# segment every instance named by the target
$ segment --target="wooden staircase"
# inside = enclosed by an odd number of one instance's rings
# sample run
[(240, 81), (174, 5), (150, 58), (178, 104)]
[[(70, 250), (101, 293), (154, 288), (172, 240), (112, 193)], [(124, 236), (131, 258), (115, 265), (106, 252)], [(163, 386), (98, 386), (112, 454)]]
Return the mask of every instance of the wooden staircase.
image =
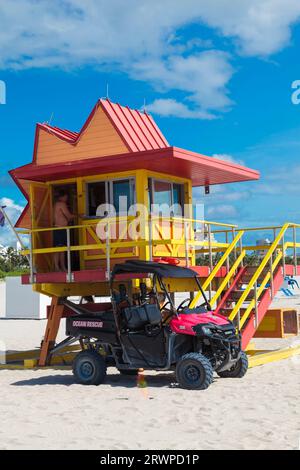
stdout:
[[(277, 266), (272, 274), (272, 281), (263, 287), (263, 282), (270, 272), (269, 268), (264, 268), (258, 276), (255, 286), (250, 288), (234, 320), (237, 326), (241, 329), (242, 335), (242, 346), (244, 350), (254, 335), (259, 325), (266, 313), (274, 297), (280, 288), (284, 280), (283, 271), (281, 266)], [(240, 268), (232, 282), (220, 300), (214, 312), (219, 313), (232, 319), (232, 313), (235, 307), (239, 302), (251, 280), (253, 279), (253, 275), (258, 271), (260, 266), (246, 266)], [(249, 306), (252, 301), (253, 307), (244, 323), (240, 326), (240, 320), (244, 312)], [(257, 295), (257, 289), (262, 285), (260, 296)]]
[[(275, 229), (272, 245), (259, 247), (262, 253), (261, 257), (256, 266), (245, 263), (246, 253), (249, 249), (253, 250), (252, 246), (244, 246), (243, 241), (244, 230), (238, 231), (218, 262), (211, 270), (209, 275), (202, 285), (204, 291), (209, 291), (210, 302), (213, 310), (227, 317), (234, 322), (242, 334), (242, 347), (245, 349), (256, 331), (269, 308), (272, 301), (284, 281), (284, 277), (286, 270), (286, 251), (292, 248), (294, 261), (293, 272), (297, 273), (297, 249), (300, 245), (296, 240), (296, 229), (299, 225), (286, 223), (282, 226), (277, 234)], [(212, 283), (225, 263), (226, 265), (226, 275), (218, 285), (216, 292), (212, 295)], [(191, 303), (189, 308), (195, 308), (201, 296), (199, 292)], [(291, 228), (293, 241), (287, 241), (285, 237)]]

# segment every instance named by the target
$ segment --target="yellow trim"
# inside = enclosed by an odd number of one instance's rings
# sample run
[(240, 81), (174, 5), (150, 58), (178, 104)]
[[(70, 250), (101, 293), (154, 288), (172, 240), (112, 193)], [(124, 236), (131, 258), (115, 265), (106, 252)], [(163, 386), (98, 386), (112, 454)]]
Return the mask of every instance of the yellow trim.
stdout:
[[(38, 358), (40, 354), (40, 350), (38, 347), (37, 349), (29, 350), (25, 351), (5, 352), (5, 357), (8, 362), (30, 359)], [(81, 349), (79, 344), (75, 345), (67, 346), (63, 348), (62, 348), (58, 354), (70, 352), (77, 351)]]
[[(241, 329), (250, 314), (252, 310), (255, 306), (255, 299), (250, 302), (250, 303), (243, 315), (240, 321), (240, 327)], [(260, 296), (264, 290), (267, 283), (270, 279), (271, 278), (271, 274), (272, 273), (268, 272), (263, 280), (260, 284), (259, 288), (257, 290), (257, 298), (258, 300)], [(272, 272), (275, 272), (274, 271), (282, 257), (282, 252), (279, 253), (279, 254), (272, 265)]]
[(189, 179), (181, 177), (174, 176), (166, 173), (155, 172), (155, 171), (144, 170), (146, 173), (147, 174), (147, 178), (161, 179), (166, 181), (178, 183), (189, 183), (190, 181)]
[[(144, 247), (149, 243), (144, 240), (131, 240), (133, 241), (121, 242), (119, 241), (110, 243), (110, 249), (125, 248), (134, 248), (138, 246)], [(106, 247), (105, 243), (101, 243), (97, 244), (90, 244), (79, 246), (80, 245), (70, 247), (70, 252), (79, 251), (90, 251), (102, 249), (105, 249)], [(35, 249), (33, 250), (33, 254), (59, 253), (66, 252), (68, 251), (68, 247), (62, 247), (47, 248)], [(178, 241), (178, 242), (171, 239), (167, 239), (163, 240), (153, 240), (152, 243), (154, 245), (167, 245), (171, 243), (177, 243), (183, 246), (183, 243)], [(21, 253), (24, 255), (29, 255), (31, 250), (23, 250)], [(117, 253), (113, 257), (117, 258), (121, 253)]]
[(243, 250), (230, 269), (220, 285), (216, 292), (211, 301), (211, 306), (212, 306), (216, 303), (227, 284), (228, 284), (235, 273), (238, 267), (241, 263), (246, 254), (246, 250)]
[(47, 184), (52, 186), (55, 185), (61, 185), (73, 183), (76, 183), (77, 180), (81, 178), (72, 177), (74, 178), (63, 179), (55, 180), (51, 180), (46, 183)]
[(295, 346), (297, 347), (293, 347), (285, 349), (260, 353), (257, 351), (249, 357), (249, 368), (250, 368), (281, 360), (287, 359), (300, 354), (300, 346)]
[[(239, 310), (253, 288), (255, 283), (256, 282), (266, 266), (282, 238), (285, 232), (288, 227), (288, 224), (285, 224), (280, 231), (260, 265), (254, 274), (247, 287), (243, 293), (239, 300), (236, 304), (229, 318), (232, 320), (235, 318)], [(276, 265), (277, 267), (278, 261)]]
[[(232, 242), (228, 247), (221, 258), (207, 278), (203, 284), (202, 287), (204, 291), (208, 288), (212, 281), (227, 259), (237, 245), (237, 244), (241, 238), (244, 232), (240, 230)], [(195, 308), (196, 305), (202, 295), (203, 294), (199, 291), (195, 297), (194, 298), (189, 307), (190, 309)]]
[[(85, 210), (85, 187), (82, 182), (82, 178), (78, 178), (77, 181), (77, 200), (78, 214), (84, 214)], [(78, 230), (78, 241), (80, 245), (85, 244), (84, 239), (84, 232), (80, 230)], [(84, 253), (80, 252), (79, 257), (80, 266), (80, 270), (84, 270)], [(78, 219), (79, 223), (81, 220), (81, 224), (82, 226), (82, 221), (79, 217)]]
[(129, 170), (127, 171), (119, 172), (115, 172), (85, 176), (81, 177), (82, 183), (85, 184), (86, 182), (90, 182), (105, 181), (111, 179), (116, 179), (126, 177), (136, 177), (137, 170)]
[[(41, 244), (41, 240), (40, 233), (42, 231), (39, 227), (39, 222), (41, 215), (41, 213), (47, 203), (47, 199), (49, 199), (50, 211), (50, 218), (52, 221), (52, 202), (51, 204), (52, 196), (52, 192), (51, 188), (48, 183), (32, 182), (29, 186), (30, 201), (31, 219), (31, 228), (35, 229), (34, 234), (35, 234), (32, 238), (32, 244), (33, 248)], [(38, 214), (37, 212), (35, 202), (36, 198), (35, 191), (38, 188), (45, 190), (45, 194)], [(52, 263), (50, 257), (46, 253), (45, 259), (48, 266), (49, 270), (51, 270)]]
[(44, 294), (50, 296), (64, 297), (75, 296), (95, 295), (94, 294), (105, 296), (109, 295), (109, 287), (107, 282), (77, 282), (75, 283), (51, 283), (35, 284), (36, 291)]

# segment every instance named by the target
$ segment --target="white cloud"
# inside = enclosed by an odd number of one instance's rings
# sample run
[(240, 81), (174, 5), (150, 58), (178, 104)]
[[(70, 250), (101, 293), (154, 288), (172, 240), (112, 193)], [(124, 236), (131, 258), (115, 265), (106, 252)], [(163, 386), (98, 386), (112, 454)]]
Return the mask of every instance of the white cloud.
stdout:
[(224, 217), (236, 217), (238, 214), (236, 207), (232, 205), (226, 204), (221, 204), (219, 205), (211, 206), (207, 208), (206, 212), (207, 216), (211, 218), (214, 217), (218, 218), (219, 216)]
[(211, 113), (197, 109), (191, 109), (183, 103), (177, 101), (173, 99), (157, 99), (149, 105), (147, 105), (147, 111), (161, 116), (168, 117), (173, 116), (188, 119), (205, 119), (209, 120), (215, 118), (215, 115)]
[(208, 206), (209, 205), (216, 204), (221, 205), (225, 203), (236, 203), (241, 201), (248, 200), (251, 196), (251, 191), (245, 187), (245, 183), (241, 186), (239, 182), (237, 185), (233, 184), (227, 185), (214, 185), (210, 187), (210, 195), (204, 195), (204, 189), (201, 187), (197, 188), (193, 188), (193, 200), (200, 201)]
[(5, 197), (2, 197), (0, 200), (0, 205), (2, 206), (6, 206), (6, 210), (9, 214), (13, 216), (18, 215), (23, 210), (23, 206), (22, 206), (18, 204), (13, 200), (9, 198)]
[(205, 218), (211, 220), (218, 220), (222, 222), (235, 223), (237, 224), (248, 225), (248, 218), (249, 216), (247, 208), (251, 198), (256, 196), (251, 191), (246, 182), (242, 184), (216, 185), (210, 187), (210, 195), (204, 195), (204, 188), (193, 188), (193, 201), (196, 203), (202, 203), (204, 206)]
[(204, 24), (220, 36), (232, 39), (241, 54), (265, 56), (273, 54), (290, 43), (292, 25), (300, 19), (300, 4), (299, 0), (222, 0), (186, 0), (182, 3), (171, 0), (113, 0), (109, 2), (105, 0), (46, 0), (42, 2), (34, 0), (0, 0), (0, 69), (22, 69), (38, 67), (56, 67), (72, 69), (88, 65), (110, 69), (115, 68), (124, 72), (135, 79), (146, 80), (162, 93), (178, 90), (184, 94), (184, 104), (177, 106), (168, 99), (165, 103), (161, 100), (151, 103), (156, 112), (178, 114), (190, 117), (211, 119), (211, 113), (226, 110), (231, 104), (227, 86), (233, 74), (230, 57), (220, 50), (215, 50), (212, 42), (195, 34), (187, 38), (184, 32), (186, 26)]
[(184, 57), (177, 55), (173, 55), (163, 62), (158, 60), (144, 61), (134, 64), (134, 76), (148, 80), (159, 90), (163, 91), (174, 90), (185, 91), (187, 94), (187, 101), (194, 104), (194, 108), (190, 108), (185, 104), (179, 103), (172, 99), (162, 100), (157, 100), (148, 107), (152, 112), (156, 112), (163, 115), (178, 115), (184, 117), (206, 119), (211, 119), (215, 116), (206, 110), (226, 110), (232, 103), (228, 96), (228, 92), (226, 86), (233, 74), (233, 69), (230, 64), (228, 54), (215, 50), (210, 50), (197, 53), (188, 57)]
[(258, 183), (256, 189), (256, 193), (268, 195), (284, 195), (288, 197), (289, 195), (294, 197), (299, 196), (300, 192), (299, 182), (300, 180), (300, 165), (297, 164), (284, 167), (279, 167), (270, 171), (262, 181)]
[(228, 154), (213, 154), (212, 157), (222, 160), (232, 163), (244, 166), (246, 164), (241, 160), (234, 157)]
[[(13, 224), (16, 222), (24, 208), (24, 207), (18, 204), (13, 200), (9, 198), (4, 197), (0, 199), (0, 206), (6, 206), (5, 210), (9, 218)], [(7, 246), (16, 246), (16, 238), (12, 230), (6, 221), (4, 227), (0, 227), (0, 245)]]
[(221, 34), (227, 37), (231, 37), (235, 39), (241, 53), (248, 55), (268, 56), (277, 52), (289, 44), (291, 37), (291, 27), (300, 19), (300, 2), (296, 0), (229, 0), (217, 0), (208, 2), (200, 2), (201, 17), (204, 22), (210, 26), (218, 29)]

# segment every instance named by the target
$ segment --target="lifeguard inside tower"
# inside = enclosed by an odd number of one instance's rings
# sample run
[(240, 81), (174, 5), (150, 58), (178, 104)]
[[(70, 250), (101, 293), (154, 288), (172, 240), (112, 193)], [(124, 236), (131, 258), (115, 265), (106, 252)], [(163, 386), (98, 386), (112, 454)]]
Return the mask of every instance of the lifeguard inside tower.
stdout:
[[(268, 228), (272, 233), (273, 239), (270, 245), (252, 246), (242, 242), (246, 231), (259, 229), (239, 229), (228, 221), (221, 223), (195, 219), (192, 207), (192, 188), (240, 182), (260, 179), (258, 171), (236, 164), (175, 147), (169, 143), (150, 115), (103, 99), (97, 103), (79, 133), (52, 126), (47, 123), (37, 124), (32, 162), (9, 172), (29, 203), (15, 225), (18, 231), (29, 236), (30, 246), (24, 253), (30, 257), (30, 273), (23, 276), (23, 283), (32, 284), (35, 290), (53, 297), (39, 363), (44, 366), (50, 359), (61, 318), (67, 314), (65, 305), (59, 301), (72, 296), (105, 296), (109, 294), (110, 273), (114, 265), (123, 261), (135, 259), (177, 264), (190, 267), (197, 272), (203, 287), (208, 292), (212, 307), (237, 323), (243, 335), (243, 347), (247, 346), (262, 320), (285, 275), (298, 273), (297, 258), (296, 224)], [(53, 207), (62, 189), (67, 195), (69, 210), (76, 216), (71, 225), (55, 227), (53, 221)], [(188, 292), (194, 296), (188, 279), (170, 279), (167, 286), (171, 292)], [(66, 272), (54, 270), (54, 253), (65, 253)], [(249, 266), (244, 262), (247, 252), (260, 251), (260, 262), (256, 265)], [(54, 246), (54, 232), (63, 229), (66, 234), (66, 246)], [(286, 250), (292, 250), (293, 264), (286, 264)], [(132, 290), (136, 288), (135, 280), (124, 277)], [(200, 254), (207, 262), (197, 265), (195, 260)], [(174, 208), (167, 215), (162, 208), (161, 204)]]

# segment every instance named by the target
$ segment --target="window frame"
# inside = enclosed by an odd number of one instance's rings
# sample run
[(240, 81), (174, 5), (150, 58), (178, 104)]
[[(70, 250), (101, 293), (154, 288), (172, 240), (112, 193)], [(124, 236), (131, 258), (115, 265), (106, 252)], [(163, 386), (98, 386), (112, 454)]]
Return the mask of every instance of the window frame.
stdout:
[[(184, 201), (185, 183), (183, 183), (171, 180), (160, 178), (150, 177), (150, 185), (151, 183), (150, 192), (150, 199), (149, 197), (150, 202), (150, 206), (149, 210), (154, 203), (154, 195), (155, 193), (154, 188), (155, 182), (160, 182), (167, 183), (171, 185), (171, 208), (174, 204), (174, 185), (178, 185), (181, 186), (182, 190), (182, 203), (181, 205), (182, 209), (182, 213), (181, 217), (185, 217), (184, 210)], [(149, 211), (152, 213), (152, 210)], [(178, 217), (180, 216), (176, 216), (174, 217)]]
[[(101, 217), (94, 215), (88, 215), (89, 211), (89, 195), (88, 188), (89, 184), (100, 183), (105, 183), (105, 192), (106, 204), (113, 205), (113, 183), (119, 181), (129, 181), (130, 193), (131, 202), (129, 208), (132, 205), (136, 204), (136, 178), (133, 176), (126, 176), (122, 177), (105, 179), (98, 179), (87, 181), (85, 181), (85, 219), (93, 219), (104, 218), (105, 216)], [(116, 214), (117, 218), (120, 214)]]

